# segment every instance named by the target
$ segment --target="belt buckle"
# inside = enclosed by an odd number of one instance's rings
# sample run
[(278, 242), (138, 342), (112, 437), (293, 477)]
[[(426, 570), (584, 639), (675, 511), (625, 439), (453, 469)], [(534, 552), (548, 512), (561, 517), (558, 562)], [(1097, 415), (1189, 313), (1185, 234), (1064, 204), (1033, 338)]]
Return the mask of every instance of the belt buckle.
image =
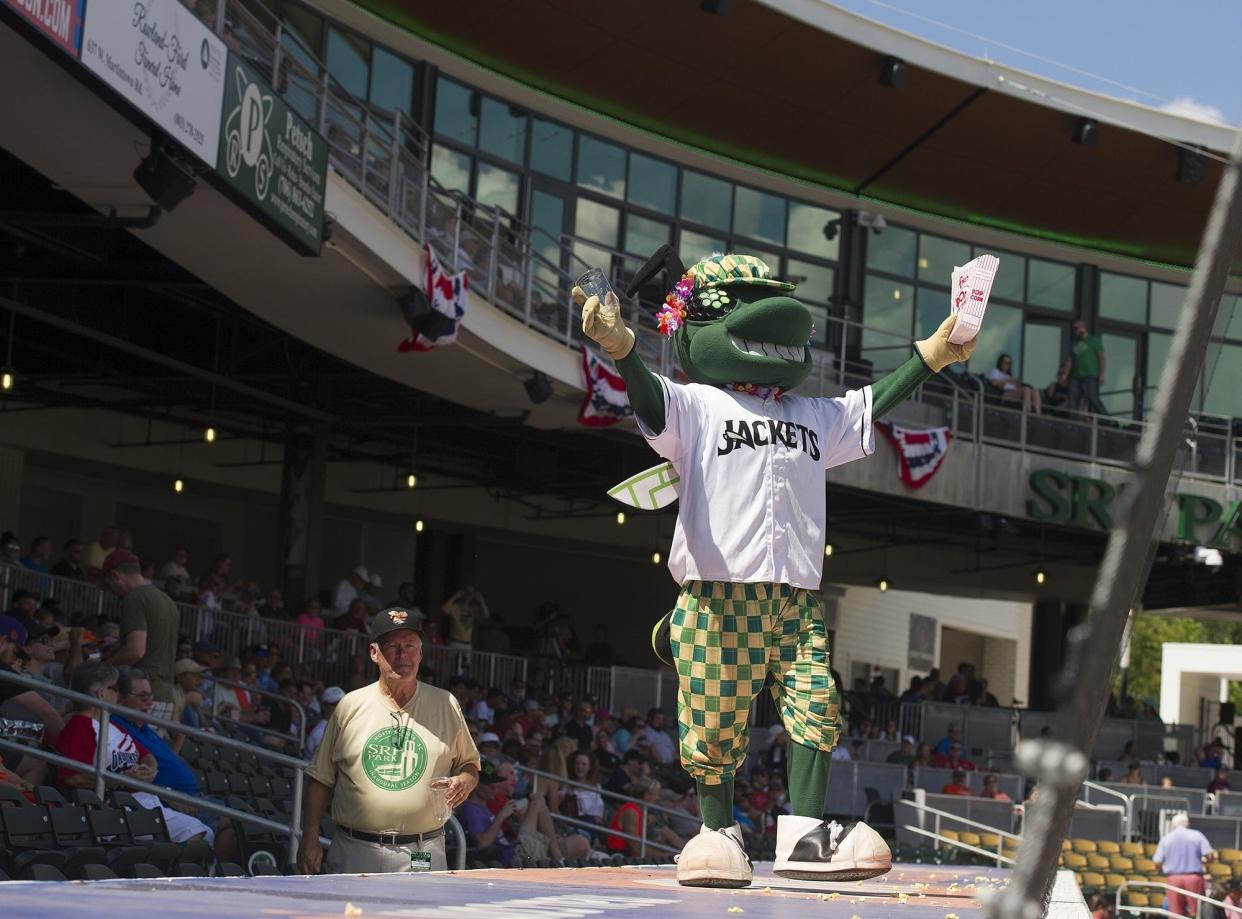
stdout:
[(380, 837), (380, 843), (384, 845), (397, 845), (397, 838), (398, 834), (395, 832), (382, 832), (378, 834)]

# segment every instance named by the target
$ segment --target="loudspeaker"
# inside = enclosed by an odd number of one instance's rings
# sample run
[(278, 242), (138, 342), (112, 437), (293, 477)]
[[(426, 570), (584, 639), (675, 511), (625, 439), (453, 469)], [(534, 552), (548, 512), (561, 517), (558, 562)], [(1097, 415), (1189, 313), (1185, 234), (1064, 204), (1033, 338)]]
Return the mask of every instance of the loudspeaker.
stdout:
[(397, 299), (405, 321), (415, 330), (427, 337), (434, 340), (448, 333), (452, 329), (453, 319), (433, 308), (424, 291), (415, 287), (411, 287)]
[(549, 376), (537, 370), (523, 385), (532, 403), (537, 405), (547, 400), (553, 393), (553, 388)]
[(905, 62), (901, 59), (893, 56), (886, 56), (882, 64), (879, 81), (883, 85), (900, 89), (906, 85), (907, 77), (907, 70)]
[(172, 211), (194, 191), (196, 181), (191, 167), (168, 153), (159, 144), (153, 144), (151, 151), (134, 171), (133, 178), (163, 211)]
[(1084, 118), (1077, 121), (1071, 136), (1072, 142), (1078, 144), (1096, 148), (1099, 144), (1100, 134), (1098, 126), (1093, 120)]
[(1236, 707), (1234, 702), (1222, 702), (1220, 708), (1220, 715), (1219, 720), (1222, 724), (1229, 725), (1233, 725), (1236, 717)]

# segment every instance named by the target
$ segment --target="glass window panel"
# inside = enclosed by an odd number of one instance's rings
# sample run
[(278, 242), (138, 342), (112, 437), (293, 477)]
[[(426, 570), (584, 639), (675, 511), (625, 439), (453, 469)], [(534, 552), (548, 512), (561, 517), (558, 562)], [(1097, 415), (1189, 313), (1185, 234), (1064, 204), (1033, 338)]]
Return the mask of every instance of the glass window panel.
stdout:
[(323, 31), (323, 21), (322, 17), (306, 8), (293, 4), (283, 4), (282, 15), (284, 26), (282, 30), (283, 45), (297, 55), (299, 60), (306, 62), (308, 55), (317, 57), (320, 53)]
[(734, 232), (752, 238), (767, 241), (777, 245), (783, 245), (785, 240), (786, 210), (787, 203), (784, 198), (764, 192), (738, 185), (736, 192), (733, 219)]
[(476, 142), (478, 118), (470, 113), (471, 90), (442, 76), (438, 77), (434, 129), (437, 134), (470, 146), (475, 146)]
[(1225, 345), (1222, 349), (1207, 387), (1206, 397), (1204, 401), (1204, 411), (1230, 417), (1242, 417), (1242, 347), (1235, 345)]
[(470, 184), (471, 157), (437, 144), (433, 145), (431, 174), (444, 188), (469, 194)]
[(917, 244), (917, 234), (912, 231), (889, 225), (880, 235), (871, 234), (867, 236), (867, 267), (873, 269), (906, 277), (913, 277), (915, 273), (915, 263)]
[(578, 198), (576, 212), (575, 235), (600, 243), (611, 248), (616, 248), (618, 240), (620, 217), (620, 211), (616, 208), (584, 198)]
[(1101, 272), (1099, 286), (1099, 313), (1102, 318), (1113, 319), (1140, 324), (1146, 324), (1147, 314), (1147, 282), (1140, 278)]
[[(1147, 336), (1147, 369), (1145, 381), (1145, 404), (1150, 407), (1154, 404), (1155, 393), (1159, 386), (1160, 378), (1167, 360), (1172, 337), (1169, 333), (1149, 332)], [(1209, 358), (1213, 351), (1209, 350)]]
[(1016, 363), (1022, 353), (1022, 338), (1023, 312), (1019, 308), (989, 303), (986, 320), (978, 333), (976, 348), (969, 362), (970, 372), (984, 374), (995, 366), (1000, 355), (1007, 354), (1013, 357)]
[(367, 98), (370, 51), (370, 43), (359, 37), (330, 27), (328, 31), (326, 63), (329, 72), (346, 91), (357, 98)]
[(767, 252), (748, 243), (743, 243), (739, 246), (735, 245), (730, 247), (729, 251), (738, 252), (756, 257), (765, 263), (774, 277), (778, 279), (784, 279), (781, 267), (781, 256), (774, 252)]
[(1061, 326), (1028, 322), (1025, 327), (1025, 333), (1020, 370), (1015, 356), (1015, 374), (1022, 376), (1027, 384), (1040, 389), (1055, 381), (1063, 358), (1063, 331)]
[(731, 224), (732, 189), (729, 183), (706, 175), (688, 170), (683, 170), (682, 177), (681, 206), (681, 215), (689, 220), (727, 232)]
[(953, 268), (964, 265), (971, 260), (970, 249), (968, 244), (925, 234), (921, 234), (919, 239), (918, 276), (920, 280), (936, 284), (950, 285), (950, 276)]
[(579, 185), (597, 190), (618, 198), (624, 197), (626, 176), (626, 154), (624, 149), (618, 146), (583, 134), (579, 141), (577, 172), (577, 180)]
[(950, 311), (949, 295), (947, 290), (940, 290), (919, 286), (917, 296), (916, 320), (915, 335), (919, 338), (926, 338), (936, 331)]
[(724, 253), (726, 246), (724, 240), (715, 238), (683, 228), (681, 232), (679, 251), (679, 257), (683, 263), (687, 267), (704, 258), (716, 253)]
[(1165, 328), (1174, 328), (1177, 324), (1177, 319), (1181, 311), (1188, 288), (1154, 281), (1150, 284), (1150, 325)]
[(787, 244), (788, 248), (809, 254), (834, 260), (838, 259), (840, 235), (829, 241), (824, 235), (824, 228), (829, 221), (838, 220), (840, 216), (838, 212), (808, 204), (794, 201), (789, 203)]
[(912, 321), (914, 305), (914, 286), (869, 275), (865, 282), (862, 345), (862, 358), (871, 362), (875, 374), (888, 371), (900, 365), (910, 354)]
[(533, 131), (530, 161), (533, 168), (545, 174), (569, 182), (571, 175), (573, 132), (561, 125), (535, 118), (533, 122)]
[[(1106, 358), (1103, 383), (1101, 387), (1101, 400), (1111, 415), (1119, 417), (1133, 417), (1134, 399), (1133, 386), (1137, 371), (1137, 341), (1134, 336), (1105, 333), (1101, 335)], [(989, 307), (989, 321), (991, 312)]]
[(520, 164), (525, 160), (527, 117), (525, 113), (504, 103), (484, 96), (482, 101), (479, 140), (480, 149), (509, 161)]
[(783, 276), (784, 280), (797, 284), (797, 290), (792, 294), (798, 298), (826, 304), (832, 295), (835, 279), (835, 270), (831, 267), (794, 259), (789, 259), (787, 268)]
[(520, 189), (520, 177), (517, 173), (480, 161), (478, 169), (477, 187), (475, 197), (481, 205), (500, 207), (510, 215), (516, 215), (518, 210), (518, 200)]
[[(1070, 311), (1074, 304), (1075, 278), (1075, 267), (1071, 265), (1031, 258), (1028, 262), (1028, 276), (1027, 303), (1053, 309)], [(1004, 265), (1000, 273), (1004, 273)]]
[[(532, 242), (535, 248), (547, 261), (559, 268), (562, 258), (559, 237), (564, 231), (565, 202), (562, 198), (536, 189), (531, 193), (531, 208)], [(546, 266), (541, 266), (540, 270), (549, 276), (553, 275)]]
[(599, 268), (611, 277), (611, 267), (612, 255), (608, 250), (577, 240), (573, 244), (572, 250), (574, 257), (570, 261), (570, 267), (569, 274), (576, 279), (592, 268)]
[(669, 224), (632, 214), (627, 213), (624, 250), (647, 259), (658, 247), (671, 242), (671, 229)]
[(408, 116), (412, 110), (414, 75), (413, 65), (382, 48), (375, 48), (372, 61), (370, 95), (369, 100), (375, 108), (390, 116), (398, 109)]
[(1025, 295), (1026, 258), (1016, 254), (987, 247), (974, 246), (972, 253), (972, 258), (982, 254), (990, 254), (996, 256), (1001, 263), (992, 288), (991, 297), (1008, 299), (1022, 302)]
[(1221, 299), (1212, 334), (1214, 338), (1233, 338), (1242, 339), (1242, 316), (1237, 315), (1242, 306), (1237, 296), (1229, 294), (1224, 294)]
[(627, 197), (630, 202), (656, 210), (671, 216), (675, 209), (677, 170), (673, 165), (632, 151), (629, 163), (629, 180), (627, 188)]

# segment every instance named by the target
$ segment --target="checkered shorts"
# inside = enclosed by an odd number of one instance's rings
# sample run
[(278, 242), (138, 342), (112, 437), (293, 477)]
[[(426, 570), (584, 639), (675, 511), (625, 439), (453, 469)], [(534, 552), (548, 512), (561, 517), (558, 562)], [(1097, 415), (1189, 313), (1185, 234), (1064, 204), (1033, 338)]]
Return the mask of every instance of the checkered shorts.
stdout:
[(784, 584), (708, 582), (691, 581), (684, 585), (670, 620), (671, 645), (679, 677), (678, 718), (682, 764), (691, 775), (707, 784), (717, 784), (731, 777), (744, 761), (748, 745), (747, 722), (750, 704), (771, 674), (771, 690), (786, 729), (794, 742), (826, 751), (835, 747), (839, 730), (838, 694), (829, 670), (829, 649), (821, 608), (811, 592)]

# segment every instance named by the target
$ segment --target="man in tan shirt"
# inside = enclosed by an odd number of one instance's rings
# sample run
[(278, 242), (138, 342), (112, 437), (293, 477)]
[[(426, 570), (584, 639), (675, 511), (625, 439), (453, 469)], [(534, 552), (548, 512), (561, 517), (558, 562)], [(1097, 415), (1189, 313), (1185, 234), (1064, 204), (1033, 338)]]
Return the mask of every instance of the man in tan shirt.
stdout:
[[(411, 612), (399, 606), (377, 612), (370, 629), (370, 655), (380, 672), (377, 682), (345, 695), (332, 714), (314, 758), (306, 770), (304, 829), (297, 860), (300, 871), (316, 875), (322, 866), (327, 873), (373, 873), (447, 869), (442, 827), (452, 809), (466, 800), (478, 782), (480, 758), (457, 700), (449, 692), (417, 681), (423, 641)], [(331, 816), (338, 830), (325, 860), (317, 832), (331, 794)], [(433, 779), (448, 779), (444, 788), (432, 788)]]

